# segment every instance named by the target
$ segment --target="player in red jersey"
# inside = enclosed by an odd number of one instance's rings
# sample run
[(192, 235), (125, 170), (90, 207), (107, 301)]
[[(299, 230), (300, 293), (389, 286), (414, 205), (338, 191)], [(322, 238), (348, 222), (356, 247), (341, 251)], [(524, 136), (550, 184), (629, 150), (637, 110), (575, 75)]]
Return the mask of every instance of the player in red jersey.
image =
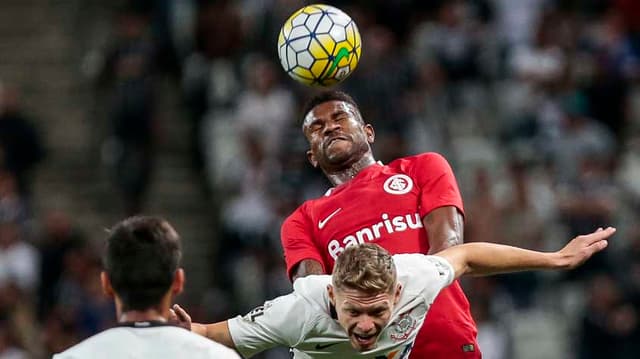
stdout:
[[(330, 273), (337, 257), (346, 246), (360, 243), (375, 242), (394, 254), (405, 253), (433, 253), (463, 242), (463, 204), (454, 175), (447, 161), (440, 154), (428, 153), (398, 159), (386, 165), (376, 162), (371, 149), (374, 138), (374, 127), (365, 123), (355, 102), (349, 95), (338, 91), (323, 92), (310, 100), (304, 111), (303, 131), (310, 145), (307, 155), (311, 164), (321, 169), (334, 186), (322, 197), (305, 202), (282, 223), (281, 238), (289, 277), (293, 280), (306, 275)], [(477, 343), (477, 329), (470, 313), (469, 303), (457, 281), (440, 293), (434, 303), (418, 336), (411, 354), (411, 358), (454, 359), (482, 358)]]

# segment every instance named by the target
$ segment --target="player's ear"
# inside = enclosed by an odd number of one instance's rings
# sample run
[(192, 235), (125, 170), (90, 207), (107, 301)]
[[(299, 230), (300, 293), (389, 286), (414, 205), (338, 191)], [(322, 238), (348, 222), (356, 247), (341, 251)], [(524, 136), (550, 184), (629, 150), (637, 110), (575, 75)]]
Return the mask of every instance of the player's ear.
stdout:
[(173, 282), (171, 288), (172, 293), (175, 295), (182, 293), (183, 289), (184, 289), (185, 277), (184, 271), (182, 268), (178, 268), (175, 273), (174, 276)]
[(100, 275), (101, 286), (104, 294), (109, 297), (112, 298), (114, 297), (114, 291), (107, 273), (103, 270)]
[(394, 305), (398, 303), (399, 302), (402, 290), (402, 286), (399, 282), (396, 287), (396, 289), (394, 295)]
[(317, 168), (318, 162), (313, 154), (314, 153), (310, 150), (307, 150), (306, 154), (307, 156), (307, 158), (311, 165), (315, 168)]
[(373, 143), (375, 139), (375, 132), (373, 126), (370, 124), (365, 124), (364, 128), (367, 138), (368, 143)]
[(333, 306), (335, 306), (335, 295), (333, 286), (330, 284), (327, 285), (327, 290), (330, 301)]

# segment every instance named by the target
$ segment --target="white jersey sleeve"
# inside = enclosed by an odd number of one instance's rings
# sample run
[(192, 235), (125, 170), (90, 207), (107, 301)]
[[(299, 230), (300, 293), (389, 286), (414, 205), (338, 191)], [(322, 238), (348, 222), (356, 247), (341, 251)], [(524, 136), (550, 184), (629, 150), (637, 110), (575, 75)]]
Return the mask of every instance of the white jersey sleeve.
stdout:
[(433, 302), (441, 290), (451, 284), (455, 278), (455, 271), (451, 264), (445, 259), (436, 255), (410, 254), (402, 254), (398, 255), (394, 255), (394, 261), (396, 265), (399, 280), (403, 285), (405, 291), (421, 296), (428, 305)]
[(238, 316), (228, 321), (229, 330), (237, 351), (245, 357), (250, 357), (267, 349), (278, 346), (293, 347), (301, 341), (310, 326), (314, 324), (317, 311), (312, 310), (310, 304), (295, 292), (266, 302), (244, 316)]

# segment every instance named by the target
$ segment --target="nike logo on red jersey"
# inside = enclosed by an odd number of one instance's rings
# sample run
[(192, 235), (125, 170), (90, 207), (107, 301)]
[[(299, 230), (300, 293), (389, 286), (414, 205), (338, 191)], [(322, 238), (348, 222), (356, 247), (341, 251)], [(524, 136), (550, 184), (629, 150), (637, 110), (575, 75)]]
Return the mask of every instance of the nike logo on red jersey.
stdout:
[(318, 223), (318, 228), (321, 229), (325, 226), (327, 222), (339, 212), (343, 208), (338, 208), (333, 212), (322, 220), (321, 219)]

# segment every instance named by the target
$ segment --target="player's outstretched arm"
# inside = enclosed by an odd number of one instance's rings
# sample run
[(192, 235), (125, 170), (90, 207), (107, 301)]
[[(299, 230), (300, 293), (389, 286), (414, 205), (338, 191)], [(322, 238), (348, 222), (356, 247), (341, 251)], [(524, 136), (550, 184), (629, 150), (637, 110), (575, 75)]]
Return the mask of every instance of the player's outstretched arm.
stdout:
[(171, 310), (170, 317), (170, 321), (195, 333), (201, 335), (224, 345), (235, 350), (235, 345), (232, 339), (229, 329), (227, 321), (224, 321), (211, 324), (207, 324), (193, 323), (190, 316), (183, 308), (176, 304), (174, 304)]
[(488, 275), (529, 270), (550, 269), (572, 269), (578, 267), (596, 253), (607, 247), (607, 239), (615, 233), (615, 228), (609, 227), (603, 230), (601, 228), (592, 233), (578, 236), (572, 240), (561, 250), (554, 252), (541, 252), (492, 243), (469, 243), (448, 248), (436, 254), (446, 259), (454, 267), (456, 279), (464, 274), (473, 275)]

